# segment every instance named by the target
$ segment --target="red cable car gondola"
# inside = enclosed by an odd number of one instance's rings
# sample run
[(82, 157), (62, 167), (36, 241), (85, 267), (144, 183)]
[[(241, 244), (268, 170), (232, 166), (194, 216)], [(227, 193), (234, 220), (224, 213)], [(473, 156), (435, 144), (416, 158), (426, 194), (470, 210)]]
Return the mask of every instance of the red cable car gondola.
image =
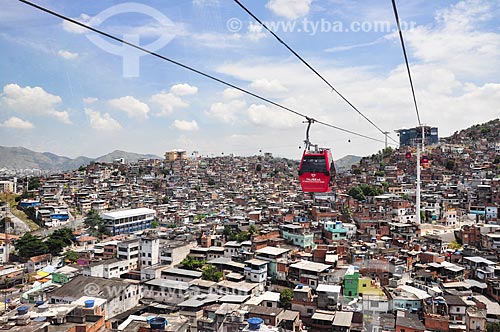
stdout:
[[(309, 140), (309, 129), (311, 124), (314, 120), (308, 118), (308, 125), (306, 135), (306, 142), (305, 140), (306, 147), (303, 153), (298, 173), (301, 186), (303, 192), (328, 192), (332, 191), (334, 178), (336, 172), (332, 156), (330, 149), (320, 148), (311, 144)], [(310, 148), (314, 146), (314, 150)]]
[(429, 163), (429, 159), (427, 155), (423, 155), (421, 159), (421, 164), (424, 166), (428, 164)]
[(299, 168), (299, 179), (303, 192), (330, 192), (332, 189), (335, 170), (331, 153), (329, 149), (320, 149), (316, 151), (312, 151), (304, 150), (302, 158)]
[(406, 160), (407, 159), (411, 159), (412, 156), (411, 151), (407, 151), (405, 155)]

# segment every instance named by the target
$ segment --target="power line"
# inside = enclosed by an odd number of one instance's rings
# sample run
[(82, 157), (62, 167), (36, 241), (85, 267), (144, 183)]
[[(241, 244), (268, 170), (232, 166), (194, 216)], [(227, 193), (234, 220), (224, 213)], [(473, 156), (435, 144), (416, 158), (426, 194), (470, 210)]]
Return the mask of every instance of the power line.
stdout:
[(422, 124), (420, 118), (419, 111), (417, 103), (415, 91), (414, 87), (411, 73), (407, 54), (402, 31), (399, 18), (398, 12), (395, 0), (392, 0), (392, 4), (397, 25), (401, 44), (403, 52), (408, 75), (414, 103), (416, 113), (419, 125), (421, 128)]
[[(353, 109), (373, 126), (383, 134), (387, 135), (387, 132), (383, 130), (379, 127), (371, 120), (366, 116), (356, 107), (342, 94), (338, 90), (334, 88), (332, 84), (326, 79), (304, 59), (286, 43), (264, 23), (255, 15), (238, 0), (234, 0), (238, 5), (254, 19), (276, 39), (314, 73), (324, 82), (329, 86), (331, 90), (335, 92), (339, 96)], [(391, 137), (387, 136), (397, 144), (398, 142)]]
[(384, 142), (384, 141), (362, 134), (311, 118), (304, 114), (266, 98), (216, 77), (184, 64), (169, 58), (140, 46), (122, 39), (98, 29), (90, 26), (46, 8), (26, 0), (17, 0), (42, 11), (72, 23), (119, 42), (171, 63), (210, 79), (235, 89), (277, 107), (304, 118), (307, 120), (312, 119), (313, 121), (328, 127), (350, 134), (378, 142)]

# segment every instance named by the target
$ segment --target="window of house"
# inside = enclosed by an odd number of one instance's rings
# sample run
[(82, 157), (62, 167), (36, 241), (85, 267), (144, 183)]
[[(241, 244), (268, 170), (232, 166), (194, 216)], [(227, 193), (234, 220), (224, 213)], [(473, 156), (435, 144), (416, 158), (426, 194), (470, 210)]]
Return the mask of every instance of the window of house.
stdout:
[(362, 287), (367, 287), (366, 283), (364, 283), (363, 282)]
[(314, 313), (313, 312), (313, 309), (309, 308), (308, 310), (307, 308), (307, 313), (310, 314)]

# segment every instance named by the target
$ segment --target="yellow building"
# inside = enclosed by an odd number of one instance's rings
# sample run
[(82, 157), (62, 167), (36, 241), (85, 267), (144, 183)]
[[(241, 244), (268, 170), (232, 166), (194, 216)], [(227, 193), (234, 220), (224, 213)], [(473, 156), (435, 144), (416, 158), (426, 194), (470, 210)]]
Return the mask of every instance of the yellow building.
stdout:
[(176, 160), (186, 160), (187, 158), (187, 154), (185, 150), (177, 149), (169, 151), (168, 150), (165, 154), (165, 157), (166, 161), (172, 162)]
[(366, 277), (360, 277), (358, 283), (358, 294), (383, 296), (385, 294), (384, 293), (380, 287), (375, 283), (375, 281), (370, 278)]

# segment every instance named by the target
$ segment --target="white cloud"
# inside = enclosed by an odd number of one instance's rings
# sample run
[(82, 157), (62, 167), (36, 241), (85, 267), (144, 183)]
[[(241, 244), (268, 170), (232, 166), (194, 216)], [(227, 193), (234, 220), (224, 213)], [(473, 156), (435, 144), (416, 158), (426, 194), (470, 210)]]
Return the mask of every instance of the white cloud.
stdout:
[(69, 116), (69, 112), (67, 111), (57, 111), (53, 110), (53, 111), (48, 112), (49, 115), (55, 118), (59, 121), (66, 124), (72, 124), (72, 123)]
[[(80, 34), (87, 32), (87, 29), (84, 28), (80, 26), (70, 22), (66, 20), (62, 20), (62, 28), (66, 31), (71, 33)], [(87, 25), (91, 18), (89, 15), (82, 13), (79, 17), (73, 19)]]
[(135, 98), (131, 96), (126, 96), (119, 98), (113, 99), (108, 102), (111, 106), (126, 113), (130, 118), (144, 119), (148, 119), (148, 114), (150, 110), (148, 105)]
[(0, 96), (0, 100), (4, 107), (9, 110), (14, 112), (28, 114), (34, 114), (54, 117), (61, 122), (66, 124), (70, 124), (69, 113), (66, 111), (58, 111), (55, 107), (62, 102), (61, 97), (47, 93), (42, 87), (21, 87), (16, 84), (8, 84), (3, 87), (3, 92)]
[(262, 79), (257, 79), (252, 81), (250, 85), (250, 87), (260, 92), (284, 92), (288, 91), (286, 87), (285, 87), (277, 80), (269, 80), (265, 78), (260, 78)]
[(264, 105), (251, 104), (247, 111), (247, 115), (250, 122), (256, 125), (261, 126), (279, 129), (283, 129), (296, 127), (302, 125), (300, 117), (291, 114), (281, 110)]
[(80, 55), (77, 53), (72, 52), (65, 50), (59, 50), (58, 53), (59, 56), (65, 59), (74, 59), (78, 57)]
[[(493, 11), (492, 4), (482, 0), (465, 0), (438, 12), (435, 19), (435, 25), (419, 26), (406, 32), (405, 37), (414, 56), (425, 63), (437, 64), (454, 72), (458, 77), (469, 80), (482, 79), (496, 79), (498, 75), (491, 69), (500, 67), (500, 34), (491, 32), (484, 32), (479, 29), (479, 24), (488, 19)], [(392, 35), (393, 41), (399, 43), (398, 36)]]
[(189, 104), (177, 96), (172, 93), (166, 92), (161, 92), (156, 94), (151, 97), (151, 102), (159, 106), (160, 112), (155, 113), (155, 115), (162, 116), (167, 116), (173, 113), (175, 109), (181, 108), (185, 108), (189, 106)]
[(222, 95), (223, 99), (228, 100), (236, 99), (241, 97), (245, 94), (244, 93), (236, 89), (232, 88), (227, 88), (223, 91)]
[(23, 120), (17, 117), (12, 116), (7, 120), (0, 124), (1, 127), (4, 127), (18, 129), (30, 129), (34, 128), (34, 126), (31, 122)]
[(193, 5), (198, 6), (219, 6), (220, 4), (220, 0), (193, 0)]
[(102, 114), (89, 108), (84, 108), (85, 112), (89, 119), (91, 127), (94, 129), (106, 131), (112, 131), (122, 129), (122, 127), (119, 122), (112, 118), (109, 113)]
[(195, 131), (199, 130), (199, 127), (196, 121), (194, 120), (190, 121), (180, 120), (174, 120), (174, 121), (171, 126), (172, 128), (177, 129), (183, 131)]
[(98, 101), (98, 98), (92, 97), (86, 97), (88, 98), (84, 98), (84, 103), (87, 104), (92, 104)]
[(260, 24), (256, 23), (250, 23), (248, 26), (248, 30), (246, 35), (249, 40), (253, 41), (257, 41), (264, 38), (268, 37), (268, 32), (264, 30), (262, 26)]
[(198, 92), (198, 88), (196, 86), (192, 86), (186, 83), (181, 83), (183, 84), (177, 84), (172, 86), (170, 90), (170, 92), (178, 96), (193, 95), (197, 93)]
[(237, 114), (245, 108), (246, 104), (244, 100), (235, 99), (230, 101), (227, 103), (218, 102), (211, 105), (210, 110), (206, 111), (205, 113), (210, 116), (220, 120), (225, 123), (235, 123), (238, 118)]
[(293, 20), (303, 16), (305, 16), (309, 13), (312, 0), (270, 0), (266, 5), (267, 8), (271, 10), (274, 14)]

